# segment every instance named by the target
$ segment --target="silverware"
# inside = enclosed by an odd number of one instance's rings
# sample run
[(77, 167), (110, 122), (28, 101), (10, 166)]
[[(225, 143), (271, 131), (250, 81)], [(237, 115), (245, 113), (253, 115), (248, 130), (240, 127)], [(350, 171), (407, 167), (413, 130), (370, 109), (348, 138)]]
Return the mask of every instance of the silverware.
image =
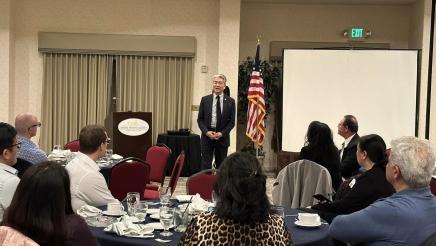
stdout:
[(173, 240), (166, 240), (158, 238), (157, 238), (154, 240), (160, 243), (168, 243), (172, 241)]

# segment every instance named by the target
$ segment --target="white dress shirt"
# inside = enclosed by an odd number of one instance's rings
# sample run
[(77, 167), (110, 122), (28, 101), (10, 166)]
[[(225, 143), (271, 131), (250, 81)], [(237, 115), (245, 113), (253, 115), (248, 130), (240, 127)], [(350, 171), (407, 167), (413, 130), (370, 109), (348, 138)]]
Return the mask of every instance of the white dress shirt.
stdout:
[(346, 139), (345, 140), (342, 144), (343, 145), (340, 151), (340, 160), (342, 160), (343, 152), (343, 150), (347, 147), (351, 140), (355, 135), (354, 133), (353, 135), (352, 135)]
[(0, 164), (0, 221), (2, 221), (4, 210), (9, 206), (14, 194), (20, 180), (17, 176), (18, 171), (14, 168), (8, 165), (1, 163)]
[(224, 98), (223, 94), (219, 95), (213, 93), (213, 97), (212, 110), (211, 127), (215, 128), (217, 123), (217, 118), (216, 105), (218, 100), (216, 98), (218, 95), (219, 97), (220, 102), (219, 100), (220, 105), (221, 113), (223, 112), (223, 98)]
[(103, 175), (99, 171), (100, 169), (96, 163), (89, 157), (81, 152), (77, 152), (76, 157), (67, 164), (66, 168), (70, 176), (71, 188), (71, 197), (73, 210), (75, 211), (84, 205), (89, 205), (97, 207), (99, 206), (106, 205), (111, 202), (118, 202), (117, 198), (114, 198), (109, 190)]

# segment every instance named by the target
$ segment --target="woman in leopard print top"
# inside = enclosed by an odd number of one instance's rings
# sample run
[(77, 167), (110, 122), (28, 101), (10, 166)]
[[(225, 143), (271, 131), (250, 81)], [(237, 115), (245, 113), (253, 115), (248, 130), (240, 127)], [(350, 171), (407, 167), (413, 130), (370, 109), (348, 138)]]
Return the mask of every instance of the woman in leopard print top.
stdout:
[(290, 235), (282, 218), (271, 213), (269, 201), (266, 195), (266, 177), (263, 173), (260, 164), (256, 158), (246, 153), (234, 153), (226, 158), (223, 162), (218, 173), (217, 181), (214, 185), (214, 190), (218, 197), (216, 209), (214, 212), (205, 212), (193, 218), (186, 231), (179, 242), (179, 245), (193, 245), (197, 246), (206, 245), (292, 245), (292, 240)]

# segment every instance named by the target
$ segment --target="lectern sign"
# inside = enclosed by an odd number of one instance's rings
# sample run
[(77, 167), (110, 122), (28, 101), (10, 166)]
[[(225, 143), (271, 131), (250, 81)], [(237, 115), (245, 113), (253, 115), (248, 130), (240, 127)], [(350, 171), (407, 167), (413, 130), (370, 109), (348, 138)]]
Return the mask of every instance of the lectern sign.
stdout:
[(145, 134), (149, 129), (149, 124), (145, 121), (141, 119), (135, 118), (131, 118), (121, 121), (118, 125), (118, 130), (123, 134), (129, 136), (137, 136)]

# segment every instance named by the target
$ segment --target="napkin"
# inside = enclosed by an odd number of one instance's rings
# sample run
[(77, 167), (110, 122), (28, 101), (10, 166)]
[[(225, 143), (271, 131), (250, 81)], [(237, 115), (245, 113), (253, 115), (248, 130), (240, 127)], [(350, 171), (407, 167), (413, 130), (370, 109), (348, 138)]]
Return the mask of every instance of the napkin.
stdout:
[(126, 215), (125, 215), (119, 219), (119, 221), (112, 224), (108, 226), (104, 229), (104, 231), (114, 233), (120, 236), (135, 237), (148, 238), (152, 238), (154, 237), (153, 232), (154, 229), (146, 224), (135, 224), (136, 221), (137, 223), (137, 218)]
[(191, 203), (188, 210), (191, 214), (203, 212), (208, 210), (209, 207), (213, 206), (213, 203), (211, 203), (201, 198), (199, 194), (196, 194), (196, 195), (192, 197)]
[(88, 205), (84, 205), (77, 210), (77, 214), (84, 218), (91, 217), (99, 215), (99, 214), (103, 211), (95, 207)]
[(124, 158), (122, 156), (117, 154), (113, 154), (111, 157), (111, 158), (116, 160)]

